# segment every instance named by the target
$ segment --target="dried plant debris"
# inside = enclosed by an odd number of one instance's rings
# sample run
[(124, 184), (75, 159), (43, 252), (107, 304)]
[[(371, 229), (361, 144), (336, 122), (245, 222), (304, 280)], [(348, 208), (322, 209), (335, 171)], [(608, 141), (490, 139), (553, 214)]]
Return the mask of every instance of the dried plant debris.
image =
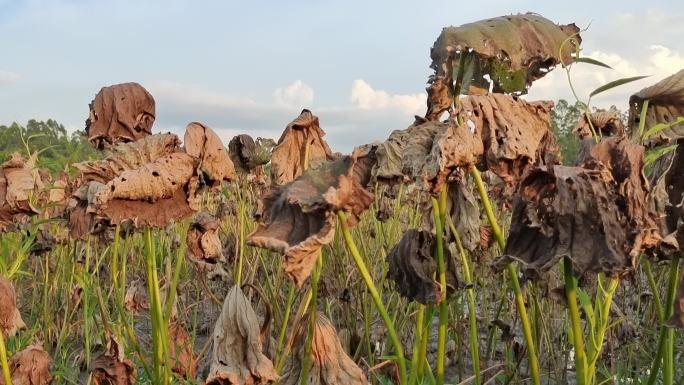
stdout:
[(659, 225), (660, 233), (664, 236), (664, 241), (659, 250), (667, 254), (674, 252), (679, 252), (684, 244), (684, 178), (681, 177), (684, 173), (684, 139), (679, 139), (675, 150), (659, 158), (653, 165), (654, 186), (652, 192), (655, 209), (660, 214)]
[[(394, 281), (396, 290), (405, 297), (423, 304), (440, 303), (443, 299), (439, 283), (434, 279), (437, 269), (437, 264), (434, 254), (436, 246), (436, 238), (431, 232), (417, 229), (409, 229), (403, 235), (400, 241), (392, 248), (387, 257), (389, 269), (388, 277)], [(444, 253), (445, 261), (449, 262), (447, 272), (447, 288), (450, 293), (457, 287), (457, 278), (448, 248), (444, 247)]]
[(171, 361), (172, 371), (185, 379), (194, 379), (197, 369), (197, 358), (195, 354), (192, 341), (187, 331), (181, 323), (176, 320), (172, 320), (169, 325), (168, 330), (168, 336), (169, 354)]
[(212, 360), (209, 374), (205, 382), (206, 385), (253, 385), (268, 384), (278, 379), (273, 364), (262, 352), (263, 341), (264, 335), (260, 334), (258, 318), (246, 296), (238, 286), (234, 286), (228, 293), (225, 299), (222, 311), (216, 323), (213, 334), (213, 349)]
[(575, 269), (580, 275), (589, 272), (603, 272), (612, 276), (620, 275), (631, 271), (638, 256), (656, 246), (660, 239), (655, 227), (655, 214), (650, 210), (647, 202), (648, 184), (641, 173), (643, 165), (643, 149), (624, 138), (606, 139), (590, 151), (590, 156), (582, 160), (581, 167), (550, 166), (533, 169), (520, 184), (519, 194), (514, 204), (512, 222), (505, 255), (523, 262), (523, 269), (528, 276), (536, 277), (550, 269), (564, 256), (571, 258)]
[(131, 282), (126, 290), (124, 298), (124, 306), (126, 310), (135, 314), (145, 311), (149, 309), (149, 300), (147, 290), (144, 284), (141, 280), (136, 280)]
[(321, 162), (333, 159), (333, 153), (323, 138), (325, 134), (320, 127), (318, 118), (311, 111), (304, 109), (296, 119), (290, 122), (282, 134), (277, 145), (273, 150), (271, 160), (271, 182), (276, 185), (282, 185), (291, 181), (303, 174), (305, 167), (305, 158), (308, 162), (310, 168)]
[(14, 287), (11, 282), (0, 275), (0, 331), (6, 336), (14, 336), (18, 330), (22, 329), (26, 326), (17, 307), (16, 294)]
[(184, 144), (186, 152), (193, 157), (199, 159), (198, 170), (197, 174), (201, 176), (201, 183), (214, 187), (218, 186), (224, 181), (231, 181), (236, 177), (234, 164), (221, 140), (213, 130), (204, 124), (196, 122), (193, 122), (187, 125), (184, 140)]
[(679, 328), (684, 328), (684, 271), (680, 271), (680, 280), (674, 305), (674, 312), (671, 318), (669, 319), (668, 324)]
[(573, 131), (575, 132), (583, 139), (593, 138), (594, 134), (591, 129), (598, 135), (605, 136), (625, 136), (625, 129), (624, 124), (618, 112), (614, 111), (598, 111), (589, 114), (590, 120), (586, 114), (581, 114)]
[(270, 162), (271, 156), (275, 143), (272, 139), (257, 138), (256, 141), (246, 134), (234, 136), (229, 143), (229, 154), (237, 170), (243, 173), (248, 173), (260, 166), (262, 166)]
[(334, 235), (336, 211), (343, 210), (348, 213), (349, 225), (355, 225), (361, 213), (368, 208), (374, 199), (373, 194), (365, 189), (371, 178), (370, 167), (372, 162), (368, 162), (368, 156), (356, 152), (351, 156), (347, 156), (320, 165), (307, 171), (293, 182), (279, 187), (263, 198), (263, 209), (259, 216), (261, 222), (253, 233), (248, 236), (248, 244), (284, 253), (285, 260), (284, 269), (299, 287), (308, 278), (323, 245), (330, 243)]
[[(457, 27), (444, 28), (431, 49), (432, 67), (436, 75), (455, 80), (460, 70), (463, 74), (462, 89), (464, 93), (472, 88), (482, 89), (484, 93), (490, 89), (497, 93), (512, 93), (525, 94), (532, 82), (544, 76), (559, 64), (569, 65), (573, 60), (572, 54), (581, 41), (578, 27), (573, 24), (565, 25), (558, 25), (539, 15), (528, 13), (493, 18), (470, 23)], [(562, 46), (563, 42), (573, 35), (576, 44), (568, 43)], [(467, 54), (461, 64), (462, 53)], [(462, 63), (463, 70), (458, 69)]]
[(36, 214), (39, 211), (31, 205), (30, 199), (34, 193), (38, 193), (44, 187), (39, 175), (33, 166), (33, 160), (26, 161), (22, 156), (17, 153), (12, 153), (4, 163), (0, 164), (0, 233), (9, 230), (19, 217)]
[(630, 97), (629, 102), (630, 106), (629, 115), (630, 128), (633, 136), (639, 136), (640, 117), (644, 103), (648, 101), (646, 114), (645, 131), (661, 123), (669, 125), (648, 139), (653, 143), (666, 142), (670, 140), (684, 138), (684, 68), (678, 72), (649, 87), (643, 89)]
[(107, 349), (92, 360), (91, 365), (91, 379), (93, 384), (98, 385), (133, 385), (136, 381), (136, 369), (132, 361), (124, 356), (124, 352), (120, 348), (118, 344), (113, 338), (109, 338), (107, 344)]
[[(46, 385), (52, 382), (52, 376), (49, 371), (52, 360), (50, 356), (43, 348), (41, 344), (32, 344), (14, 354), (8, 363), (9, 368), (13, 385)], [(0, 384), (5, 384), (0, 375)]]
[[(368, 381), (362, 370), (358, 367), (345, 351), (341, 343), (334, 325), (321, 313), (317, 313), (311, 346), (310, 354), (307, 360), (307, 341), (309, 317), (303, 317), (296, 327), (294, 338), (294, 355), (283, 370), (283, 376), (279, 383), (283, 385), (297, 385), (303, 383), (314, 385), (367, 385)], [(307, 361), (311, 363), (307, 378), (303, 379), (303, 367)]]
[(155, 102), (152, 96), (138, 83), (123, 83), (102, 88), (89, 105), (90, 115), (86, 122), (86, 133), (90, 142), (98, 149), (103, 149), (121, 142), (131, 142), (136, 141), (150, 134), (155, 118)]

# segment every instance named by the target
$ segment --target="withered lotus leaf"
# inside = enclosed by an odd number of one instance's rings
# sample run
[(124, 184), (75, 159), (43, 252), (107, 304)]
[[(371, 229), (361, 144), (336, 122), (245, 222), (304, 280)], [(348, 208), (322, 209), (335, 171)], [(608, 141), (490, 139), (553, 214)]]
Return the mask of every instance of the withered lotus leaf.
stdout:
[(210, 265), (214, 265), (224, 260), (222, 249), (222, 244), (218, 236), (219, 221), (207, 211), (200, 211), (194, 218), (188, 230), (187, 235), (188, 254), (191, 259), (199, 263)]
[(684, 271), (680, 271), (680, 280), (677, 292), (677, 296), (674, 305), (674, 312), (668, 323), (673, 326), (680, 328), (684, 328)]
[(463, 178), (455, 182), (450, 183), (448, 189), (448, 211), (457, 230), (463, 246), (466, 250), (473, 251), (479, 247), (486, 248), (487, 242), (483, 243), (483, 228), (486, 229), (480, 220), (481, 206), (473, 191), (474, 187), (474, 183), (471, 178)]
[(172, 320), (169, 325), (168, 332), (169, 355), (171, 359), (172, 371), (182, 377), (188, 379), (194, 379), (197, 368), (197, 360), (191, 339), (187, 331), (180, 322), (176, 320)]
[(125, 357), (118, 344), (113, 338), (109, 338), (107, 344), (107, 349), (92, 360), (91, 365), (91, 378), (94, 385), (133, 385), (136, 381), (136, 369), (131, 360)]
[(670, 124), (670, 126), (655, 134), (650, 140), (656, 142), (674, 139), (684, 138), (684, 122), (679, 122), (675, 124), (679, 118), (684, 116), (684, 68), (678, 72), (649, 87), (643, 89), (630, 97), (629, 121), (633, 136), (638, 136), (639, 121), (644, 101), (648, 100), (648, 105), (646, 114), (645, 131), (660, 123)]
[(402, 130), (394, 130), (384, 142), (377, 144), (376, 154), (377, 162), (373, 170), (374, 178), (378, 181), (390, 184), (403, 182), (405, 178), (403, 171), (403, 152), (410, 138), (414, 133), (414, 131), (420, 130), (419, 125), (426, 121), (421, 118), (417, 118), (415, 122), (407, 128)]
[(285, 260), (284, 269), (299, 287), (308, 278), (323, 245), (330, 243), (334, 235), (336, 210), (347, 211), (349, 224), (354, 225), (363, 211), (369, 207), (373, 200), (373, 195), (363, 187), (369, 183), (371, 175), (367, 154), (363, 154), (358, 151), (350, 156), (345, 156), (336, 160), (324, 163), (306, 171), (303, 175), (292, 182), (277, 188), (263, 198), (263, 209), (261, 215), (261, 222), (253, 233), (248, 236), (248, 244), (284, 253)]
[(22, 156), (17, 153), (12, 153), (4, 163), (0, 164), (0, 232), (4, 232), (15, 222), (15, 218), (25, 215), (31, 215), (37, 212), (31, 207), (30, 198), (33, 192), (37, 192), (44, 187), (39, 176), (30, 162), (25, 160)]
[(277, 145), (273, 150), (271, 160), (271, 182), (276, 185), (282, 185), (291, 181), (303, 174), (304, 170), (305, 159), (308, 155), (308, 164), (312, 167), (321, 162), (333, 159), (333, 154), (327, 143), (322, 137), (326, 134), (320, 127), (318, 118), (311, 111), (304, 109), (297, 118), (288, 124), (278, 141)]
[(120, 142), (131, 142), (136, 141), (150, 134), (155, 118), (155, 101), (146, 89), (137, 83), (123, 83), (102, 88), (89, 105), (90, 115), (86, 122), (86, 133), (90, 142), (99, 150)]
[(168, 155), (177, 151), (180, 141), (175, 134), (167, 133), (165, 134), (155, 134), (130, 143), (120, 143), (111, 148), (109, 154), (105, 159), (93, 161), (84, 161), (71, 165), (78, 170), (85, 181), (97, 181), (104, 184), (110, 181), (125, 171), (130, 170), (134, 170), (161, 157)]
[(455, 80), (459, 69), (461, 54), (465, 52), (469, 53), (464, 63), (464, 76), (462, 89), (465, 91), (472, 87), (486, 90), (490, 88), (489, 81), (483, 76), (488, 75), (491, 80), (493, 92), (516, 93), (525, 94), (532, 82), (544, 76), (558, 64), (570, 64), (573, 60), (572, 55), (575, 51), (575, 44), (566, 42), (561, 53), (561, 44), (572, 35), (578, 45), (581, 41), (578, 34), (579, 28), (573, 24), (565, 25), (558, 25), (539, 15), (528, 13), (493, 18), (453, 27), (444, 28), (431, 49), (432, 65), (437, 75)]
[(268, 384), (278, 379), (272, 363), (262, 352), (263, 340), (260, 334), (258, 318), (248, 299), (238, 286), (234, 286), (228, 293), (225, 299), (221, 313), (216, 323), (213, 334), (213, 349), (212, 360), (208, 376), (205, 385), (253, 385)]
[(17, 307), (16, 294), (14, 287), (11, 282), (0, 275), (0, 331), (6, 336), (14, 336), (19, 329), (22, 329), (26, 326)]
[(684, 173), (684, 140), (680, 139), (676, 141), (678, 147), (673, 151), (664, 155), (654, 162), (653, 167), (654, 187), (652, 192), (655, 210), (661, 214), (658, 222), (661, 233), (669, 245), (670, 251), (663, 247), (659, 248), (664, 254), (668, 254), (673, 251), (678, 252), (684, 244), (684, 223), (681, 218), (684, 218), (684, 178), (681, 177)]
[[(43, 348), (41, 344), (33, 344), (14, 354), (8, 364), (10, 370), (12, 383), (14, 385), (48, 385), (52, 380), (52, 376), (49, 371), (52, 360), (50, 356)], [(0, 378), (0, 384), (4, 384), (3, 378)]]
[(453, 97), (451, 88), (448, 80), (443, 76), (431, 76), (428, 82), (429, 86), (427, 88), (428, 95), (427, 108), (425, 119), (428, 121), (433, 121), (438, 120), (443, 113), (451, 108), (453, 104)]
[[(389, 269), (388, 277), (394, 281), (396, 290), (402, 295), (423, 304), (439, 303), (443, 300), (439, 284), (434, 277), (437, 270), (437, 263), (434, 257), (434, 250), (436, 246), (436, 238), (431, 232), (417, 229), (409, 229), (403, 235), (399, 242), (392, 248), (387, 257)], [(447, 274), (447, 289), (452, 292), (457, 284), (457, 278), (453, 266), (450, 262)], [(445, 260), (450, 261), (448, 248), (444, 247)]]
[(242, 134), (233, 137), (229, 143), (229, 154), (236, 168), (243, 173), (247, 173), (253, 170), (257, 167), (267, 164), (271, 158), (271, 153), (276, 143), (270, 139), (259, 138), (255, 141), (248, 135)]
[(187, 125), (184, 140), (185, 149), (188, 154), (199, 160), (198, 170), (201, 171), (202, 179), (205, 183), (211, 186), (219, 186), (224, 180), (229, 181), (235, 178), (235, 168), (229, 154), (218, 135), (209, 127), (204, 124), (196, 122), (193, 122)]
[(124, 303), (125, 309), (131, 312), (136, 313), (149, 309), (149, 301), (147, 291), (142, 281), (137, 280), (132, 282), (126, 290), (124, 298)]
[(296, 327), (294, 338), (294, 355), (287, 364), (283, 372), (283, 376), (279, 383), (283, 385), (297, 385), (303, 383), (314, 385), (365, 385), (369, 383), (363, 372), (347, 354), (341, 343), (334, 325), (323, 314), (317, 313), (309, 359), (311, 366), (306, 380), (302, 383), (302, 370), (307, 357), (307, 346), (308, 325), (309, 317), (303, 317)]
[[(589, 114), (591, 119), (589, 119), (586, 114), (581, 114), (573, 131), (577, 133), (582, 139), (591, 138), (593, 135), (591, 127), (593, 127), (595, 131), (603, 136), (624, 136), (625, 132), (625, 128), (618, 112), (614, 111), (600, 111)], [(591, 126), (589, 125), (589, 121), (591, 121)]]

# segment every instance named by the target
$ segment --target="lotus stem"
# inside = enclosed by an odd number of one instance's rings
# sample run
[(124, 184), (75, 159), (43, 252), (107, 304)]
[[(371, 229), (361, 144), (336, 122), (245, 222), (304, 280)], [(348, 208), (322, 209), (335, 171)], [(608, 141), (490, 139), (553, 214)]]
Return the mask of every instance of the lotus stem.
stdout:
[(11, 375), (8, 363), (8, 359), (5, 342), (4, 337), (4, 332), (0, 329), (0, 363), (2, 366), (2, 372), (5, 385), (12, 385)]
[(318, 289), (318, 283), (322, 267), (322, 255), (319, 255), (316, 262), (311, 278), (311, 303), (309, 313), (309, 325), (306, 343), (306, 354), (304, 360), (300, 377), (300, 385), (307, 385), (309, 378), (309, 374), (312, 364), (311, 358), (312, 354), (311, 350), (315, 336), (317, 311)]
[[(443, 234), (442, 205), (432, 196), (431, 200), (433, 209), (436, 238), (436, 248), (435, 253), (438, 266), (438, 277), (440, 286), (441, 298), (439, 305), (439, 316), (438, 339), (437, 352), (436, 381), (437, 385), (443, 385), (444, 381), (444, 376), (446, 349), (447, 323), (448, 311), (445, 257), (444, 259)], [(442, 196), (446, 196), (444, 189), (440, 195), (440, 201), (442, 200)]]
[(472, 263), (462, 244), (459, 234), (450, 216), (446, 216), (446, 220), (453, 235), (460, 255), (467, 287), (466, 291), (468, 296), (469, 324), (469, 333), (471, 356), (475, 381), (473, 385), (481, 385), (481, 380), (478, 335), (476, 311), (475, 299), (474, 278), (471, 269)]
[(239, 286), (241, 285), (243, 265), (244, 253), (245, 230), (244, 207), (244, 202), (241, 194), (240, 193), (240, 187), (236, 185), (236, 189), (239, 201), (238, 217), (239, 227), (239, 239), (238, 262), (237, 271), (235, 281), (236, 285)]
[(424, 338), (423, 327), (425, 316), (425, 305), (421, 304), (418, 304), (418, 309), (416, 319), (415, 330), (411, 366), (412, 369), (410, 374), (409, 383), (411, 385), (415, 384), (415, 383), (418, 378), (422, 378), (422, 362), (425, 358), (421, 356), (421, 346)]
[(619, 284), (619, 279), (615, 278), (610, 279), (607, 290), (604, 289), (601, 277), (599, 275), (599, 285), (601, 304), (600, 322), (599, 329), (596, 331), (594, 339), (588, 347), (587, 362), (588, 362), (587, 379), (587, 384), (589, 385), (593, 384), (596, 374), (596, 365), (601, 354), (604, 339), (609, 323), (610, 315), (610, 311), (614, 294)]
[[(531, 326), (522, 291), (517, 274), (517, 269), (513, 263), (508, 263), (506, 268), (511, 280), (511, 285), (514, 292), (516, 305), (521, 321), (523, 331), (528, 351), (528, 357), (531, 377), (534, 385), (541, 385), (541, 381), (537, 353)], [(498, 244), (502, 252), (505, 250), (505, 240), (502, 230), (498, 224), (488, 194), (481, 177), (479, 170), (473, 165), (470, 170), (470, 172), (475, 181), (487, 217)]]
[(276, 356), (275, 361), (276, 363), (280, 361), (280, 357), (282, 353), (282, 349), (289, 320), (291, 314), (291, 310), (296, 296), (296, 288), (294, 284), (290, 283), (287, 302), (281, 328), (279, 334), (276, 347)]
[(337, 213), (341, 230), (348, 249), (353, 258), (360, 273), (386, 326), (391, 341), (394, 346), (399, 368), (400, 376), (400, 385), (407, 385), (407, 370), (402, 346), (395, 329), (394, 324), (387, 312), (381, 297), (374, 283), (367, 267), (354, 241), (348, 226), (345, 212), (340, 209)]
[(156, 255), (151, 234), (151, 230), (148, 226), (145, 230), (146, 258), (146, 267), (148, 279), (149, 293), (151, 301), (150, 307), (153, 331), (154, 368), (156, 376), (155, 382), (168, 385), (170, 378), (170, 360), (167, 345), (167, 340), (166, 323), (164, 319), (159, 286), (159, 282), (156, 269)]
[(572, 261), (566, 256), (563, 261), (563, 266), (565, 282), (565, 290), (568, 303), (568, 310), (570, 317), (572, 334), (573, 340), (572, 340), (575, 351), (575, 357), (576, 377), (577, 385), (588, 385), (586, 353), (581, 324), (579, 309), (577, 301), (577, 282), (574, 276), (572, 266)]
[[(675, 330), (664, 323), (661, 326), (665, 332), (666, 336), (663, 354), (663, 385), (672, 385), (673, 383), (675, 362), (674, 361), (674, 350)], [(679, 271), (679, 264), (680, 256), (675, 254), (671, 262), (669, 274), (668, 290), (667, 294), (666, 315), (664, 322), (665, 322), (674, 314), (674, 305), (678, 281)]]

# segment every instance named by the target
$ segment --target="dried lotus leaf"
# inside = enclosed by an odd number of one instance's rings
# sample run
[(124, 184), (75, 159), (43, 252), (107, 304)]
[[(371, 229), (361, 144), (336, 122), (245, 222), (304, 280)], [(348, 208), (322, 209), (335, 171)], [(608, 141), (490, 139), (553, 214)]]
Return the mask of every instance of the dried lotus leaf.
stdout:
[(271, 181), (276, 185), (282, 185), (292, 181), (304, 173), (305, 158), (308, 158), (308, 163), (311, 168), (321, 162), (334, 159), (333, 154), (327, 143), (322, 137), (326, 134), (320, 127), (318, 118), (311, 111), (304, 109), (297, 118), (288, 124), (278, 141), (277, 145), (273, 150), (271, 158)]
[(249, 301), (238, 286), (234, 286), (228, 293), (225, 299), (221, 313), (216, 323), (213, 334), (213, 349), (211, 365), (208, 376), (205, 382), (206, 385), (257, 385), (268, 384), (278, 379), (273, 363), (262, 353), (263, 346), (262, 335), (260, 335), (258, 318)]
[[(623, 136), (625, 133), (625, 127), (618, 112), (612, 111), (599, 111), (590, 114), (590, 121), (586, 114), (582, 114), (579, 118), (573, 131), (577, 133), (582, 139), (591, 138), (593, 137), (592, 128), (598, 133), (603, 136)], [(589, 123), (591, 120), (591, 126)]]
[(125, 357), (118, 344), (113, 338), (109, 338), (107, 344), (107, 349), (92, 360), (91, 365), (91, 375), (92, 383), (96, 385), (132, 385), (136, 383), (136, 369), (131, 360)]
[(133, 142), (150, 135), (155, 118), (155, 102), (152, 96), (139, 83), (123, 83), (102, 88), (90, 104), (90, 115), (87, 121), (85, 130), (89, 141), (98, 149), (107, 148), (115, 144), (123, 142)]
[(674, 312), (671, 318), (669, 319), (668, 324), (680, 328), (684, 328), (684, 271), (680, 271), (680, 281), (678, 287), (676, 299), (674, 305)]
[(649, 142), (664, 142), (684, 138), (684, 122), (680, 118), (684, 117), (684, 68), (678, 72), (649, 87), (643, 89), (630, 97), (629, 102), (630, 107), (629, 114), (630, 127), (633, 137), (639, 137), (640, 119), (643, 105), (648, 99), (648, 105), (646, 113), (645, 131), (661, 123), (670, 125), (649, 138)]
[[(32, 344), (23, 349), (15, 354), (8, 363), (11, 376), (12, 384), (17, 385), (46, 385), (52, 382), (52, 376), (49, 371), (52, 360), (50, 356), (43, 348), (41, 344)], [(0, 377), (0, 384), (4, 384), (4, 380)]]
[(323, 245), (330, 243), (334, 237), (335, 214), (339, 209), (347, 212), (350, 225), (356, 224), (361, 213), (369, 207), (373, 200), (373, 195), (364, 188), (369, 182), (371, 175), (371, 167), (366, 157), (358, 153), (319, 165), (307, 171), (294, 181), (277, 188), (263, 198), (263, 209), (260, 214), (261, 222), (255, 231), (248, 236), (248, 244), (284, 253), (285, 260), (284, 268), (299, 287), (308, 278)]
[(204, 182), (211, 186), (219, 186), (224, 180), (229, 181), (235, 178), (235, 168), (229, 154), (218, 135), (209, 127), (204, 124), (196, 122), (193, 122), (187, 125), (184, 140), (184, 145), (187, 153), (193, 157), (199, 159), (198, 169), (201, 173)]
[(306, 343), (308, 332), (309, 317), (303, 317), (297, 326), (293, 341), (295, 345), (294, 356), (288, 363), (283, 371), (283, 376), (279, 383), (283, 385), (297, 385), (303, 383), (314, 385), (367, 385), (368, 381), (362, 370), (358, 367), (345, 351), (334, 326), (323, 314), (317, 313), (313, 335), (309, 360), (311, 364), (306, 380), (302, 383), (302, 368), (306, 361), (307, 349)]
[(6, 336), (14, 336), (18, 330), (22, 329), (26, 326), (17, 307), (16, 294), (14, 287), (11, 282), (0, 275), (0, 331)]

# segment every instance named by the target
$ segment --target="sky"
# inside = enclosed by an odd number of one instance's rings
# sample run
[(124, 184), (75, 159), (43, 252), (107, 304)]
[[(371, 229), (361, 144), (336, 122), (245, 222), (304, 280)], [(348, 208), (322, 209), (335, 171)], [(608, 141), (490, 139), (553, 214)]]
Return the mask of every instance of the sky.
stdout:
[[(442, 28), (502, 15), (536, 12), (560, 24), (574, 23), (589, 30), (582, 33), (583, 54), (613, 66), (612, 71), (585, 64), (574, 66), (570, 75), (579, 97), (585, 101), (591, 90), (611, 80), (634, 75), (652, 75), (646, 79), (607, 92), (591, 100), (593, 106), (608, 108), (612, 103), (625, 111), (629, 95), (684, 67), (684, 6), (678, 1), (486, 1), (290, 1), (225, 1), (135, 0), (111, 1), (81, 0), (0, 0), (0, 125), (16, 121), (24, 124), (30, 119), (55, 119), (71, 130), (83, 129), (89, 103), (102, 86), (134, 81), (143, 85), (155, 97), (157, 115), (153, 131), (182, 133), (189, 122), (200, 120), (216, 130), (226, 144), (236, 134), (278, 138), (284, 127), (306, 107), (317, 115), (332, 148), (346, 153), (356, 145), (386, 138), (392, 130), (407, 128), (415, 116), (425, 113), (426, 81), (431, 72), (429, 50)], [(559, 68), (534, 83), (526, 99), (573, 100), (565, 71)]]

